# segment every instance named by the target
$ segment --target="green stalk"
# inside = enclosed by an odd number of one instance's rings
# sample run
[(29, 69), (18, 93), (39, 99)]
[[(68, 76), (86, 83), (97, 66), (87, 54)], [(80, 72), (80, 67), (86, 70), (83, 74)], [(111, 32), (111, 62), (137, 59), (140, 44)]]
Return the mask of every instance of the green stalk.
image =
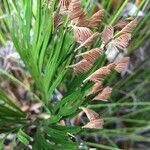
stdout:
[(121, 149), (110, 147), (105, 145), (93, 143), (89, 142), (85, 142), (86, 145), (96, 148), (99, 148), (105, 150), (119, 150)]
[(116, 22), (122, 11), (127, 4), (129, 0), (125, 0), (121, 7), (120, 8), (117, 12), (113, 17), (111, 20), (112, 20), (110, 23), (110, 25), (112, 25)]
[(137, 15), (138, 12), (146, 1), (147, 0), (142, 0), (142, 1), (135, 12), (130, 16), (134, 16)]
[[(135, 105), (131, 102), (127, 102), (129, 103), (126, 102), (124, 103), (116, 103), (102, 104), (88, 105), (89, 108), (94, 108), (107, 107), (121, 106), (125, 106), (123, 107), (127, 106), (131, 106)], [(150, 102), (139, 102), (135, 104), (137, 105), (135, 106), (148, 106), (149, 105), (150, 107)]]

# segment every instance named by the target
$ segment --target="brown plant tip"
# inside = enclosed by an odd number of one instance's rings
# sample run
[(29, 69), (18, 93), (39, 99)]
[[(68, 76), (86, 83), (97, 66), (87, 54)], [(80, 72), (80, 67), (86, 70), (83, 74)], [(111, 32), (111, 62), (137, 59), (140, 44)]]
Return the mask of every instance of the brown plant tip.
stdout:
[(81, 27), (73, 26), (73, 32), (75, 41), (79, 43), (84, 43), (87, 39), (93, 35), (93, 33), (90, 29), (85, 27)]
[(66, 121), (62, 120), (58, 123), (58, 125), (65, 126), (65, 122)]
[(131, 21), (120, 31), (120, 34), (131, 33), (137, 25), (137, 19), (135, 19)]
[(102, 42), (103, 40), (106, 44), (107, 43), (111, 40), (113, 39), (114, 32), (114, 28), (110, 26), (106, 26), (104, 29), (104, 31), (102, 33)]
[(54, 12), (53, 15), (53, 20), (54, 28), (56, 28), (62, 23), (63, 17), (62, 15), (56, 12)]
[(90, 46), (94, 43), (92, 42), (95, 42), (98, 38), (100, 35), (98, 32), (96, 32), (90, 36), (84, 43), (84, 45), (85, 47)]
[(124, 19), (119, 20), (113, 27), (115, 28), (113, 29), (121, 30), (122, 29), (134, 19), (131, 17), (130, 18)]
[(91, 121), (82, 127), (83, 128), (97, 129), (102, 129), (103, 127), (104, 122), (103, 121), (102, 119), (98, 119)]
[(67, 11), (69, 7), (71, 0), (60, 0), (60, 12)]
[(131, 38), (131, 34), (130, 33), (126, 33), (121, 35), (113, 41), (115, 46), (120, 49), (126, 48), (128, 45)]
[(102, 90), (103, 88), (103, 83), (100, 81), (99, 81), (95, 83), (92, 88), (88, 94), (89, 95), (94, 94)]
[(143, 1), (141, 0), (136, 0), (135, 3), (137, 6), (141, 4), (140, 3)]
[(115, 70), (120, 73), (126, 68), (129, 62), (129, 57), (125, 57), (121, 59), (120, 59), (115, 62), (116, 65)]
[(99, 93), (95, 98), (94, 96), (93, 100), (97, 100), (108, 101), (108, 99), (110, 95), (112, 92), (112, 88), (108, 87), (107, 87), (103, 89), (101, 93)]
[(96, 82), (100, 80), (104, 80), (102, 79), (111, 73), (111, 70), (109, 69), (105, 66), (101, 68), (96, 71), (83, 81), (84, 82), (89, 81), (87, 80), (91, 81)]
[(116, 64), (115, 63), (111, 63), (107, 65), (108, 70), (109, 69), (112, 70), (115, 68)]
[(73, 65), (68, 66), (72, 68), (73, 68), (73, 69), (75, 73), (75, 74), (82, 73), (90, 69), (92, 66), (91, 62), (88, 61), (84, 59), (79, 62)]
[(81, 56), (88, 61), (92, 63), (94, 63), (97, 58), (101, 55), (102, 55), (103, 51), (101, 48), (95, 48), (93, 49), (92, 49), (86, 52), (80, 54), (75, 57), (77, 57)]
[(79, 47), (74, 50), (75, 52), (81, 48), (81, 47), (85, 46), (86, 47), (90, 46), (99, 38), (100, 34), (101, 33), (96, 32), (90, 36), (86, 41), (82, 43)]
[(94, 14), (91, 16), (89, 24), (89, 27), (98, 27), (100, 23), (101, 22), (103, 17), (104, 17), (104, 11), (102, 10), (97, 11), (95, 14)]
[(83, 16), (79, 17), (78, 18), (73, 20), (76, 26), (83, 27), (88, 27), (89, 25), (89, 20), (87, 19)]
[(68, 15), (70, 19), (71, 20), (72, 20), (79, 17), (84, 17), (85, 15), (85, 14), (81, 7), (80, 0), (71, 0), (71, 2), (68, 9), (69, 10)]
[(86, 115), (89, 120), (90, 121), (91, 121), (95, 120), (99, 118), (99, 114), (94, 111), (91, 109), (83, 107), (80, 107), (80, 110), (81, 108)]

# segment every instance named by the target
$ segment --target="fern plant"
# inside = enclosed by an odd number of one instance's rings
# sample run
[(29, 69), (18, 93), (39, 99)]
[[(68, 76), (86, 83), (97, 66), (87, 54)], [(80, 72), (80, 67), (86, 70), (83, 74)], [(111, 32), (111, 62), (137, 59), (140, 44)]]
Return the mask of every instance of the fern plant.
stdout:
[[(54, 0), (49, 1), (35, 0), (30, 0), (26, 1), (22, 0), (16, 1), (3, 0), (1, 11), (7, 15), (4, 21), (6, 30), (2, 32), (8, 31), (7, 39), (11, 38), (14, 46), (25, 66), (25, 69), (19, 69), (19, 73), (24, 77), (17, 79), (14, 74), (14, 70), (8, 71), (1, 68), (0, 72), (5, 76), (9, 78), (16, 88), (19, 86), (31, 93), (34, 100), (30, 100), (31, 102), (38, 101), (40, 104), (40, 112), (33, 114), (31, 108), (26, 111), (16, 103), (11, 96), (2, 90), (0, 92), (0, 133), (5, 133), (4, 140), (9, 133), (15, 134), (11, 145), (11, 149), (15, 149), (16, 144), (18, 149), (55, 149), (88, 149), (88, 145), (104, 149), (120, 149), (113, 143), (113, 148), (108, 145), (99, 145), (82, 140), (78, 135), (83, 135), (88, 132), (94, 132), (104, 135), (110, 135), (115, 133), (115, 130), (102, 129), (103, 125), (109, 126), (110, 120), (117, 119), (117, 117), (107, 118), (118, 110), (118, 106), (125, 105), (120, 102), (130, 97), (130, 93), (121, 97), (119, 102), (114, 100), (118, 98), (118, 91), (126, 87), (129, 80), (133, 81), (134, 75), (118, 81), (119, 74), (125, 69), (129, 61), (129, 57), (125, 56), (123, 51), (129, 44), (132, 34), (136, 35), (137, 32), (135, 28), (138, 22), (136, 18), (125, 19), (117, 22), (120, 14), (126, 5), (128, 1), (124, 1), (122, 5), (110, 21), (104, 17), (105, 11), (94, 4), (89, 13), (87, 10), (88, 6), (84, 1), (74, 0), (62, 0), (58, 1)], [(112, 113), (105, 113), (102, 118), (93, 109), (113, 105), (115, 106), (111, 106)], [(76, 124), (76, 120), (80, 119), (86, 113), (86, 122), (80, 125)], [(144, 137), (133, 134), (137, 139), (150, 141)], [(110, 57), (111, 54), (110, 49), (114, 49), (118, 52)], [(150, 80), (148, 78), (141, 83), (143, 87)], [(59, 93), (61, 98), (54, 98), (55, 93)], [(128, 54), (132, 52), (135, 47), (130, 46), (131, 48)], [(107, 7), (109, 11), (112, 0)], [(64, 95), (60, 92), (63, 86)], [(132, 117), (135, 113), (126, 114)], [(1, 38), (2, 43), (5, 44), (5, 40)], [(127, 107), (133, 104), (126, 103)], [(30, 80), (26, 78), (31, 74)], [(143, 110), (149, 110), (149, 106)], [(126, 116), (120, 119), (126, 120)], [(130, 137), (128, 134), (124, 133), (125, 136)], [(105, 1), (102, 6), (106, 6)], [(74, 117), (74, 123), (71, 122)], [(3, 148), (3, 139), (1, 143)], [(140, 89), (134, 87), (135, 90)], [(122, 133), (122, 129), (118, 133)], [(111, 103), (108, 103), (108, 98)], [(105, 123), (105, 118), (107, 122)]]

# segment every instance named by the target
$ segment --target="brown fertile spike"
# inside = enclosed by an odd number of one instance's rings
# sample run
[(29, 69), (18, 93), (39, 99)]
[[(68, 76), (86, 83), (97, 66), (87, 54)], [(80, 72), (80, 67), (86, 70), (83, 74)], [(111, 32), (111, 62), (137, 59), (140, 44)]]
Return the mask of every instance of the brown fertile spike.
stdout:
[(82, 109), (86, 115), (89, 120), (90, 121), (91, 121), (95, 120), (99, 118), (99, 114), (92, 110), (88, 108), (82, 107), (79, 108)]
[(131, 34), (130, 33), (126, 33), (121, 35), (113, 41), (115, 46), (118, 48), (122, 49), (127, 47), (131, 38)]
[(103, 40), (106, 44), (107, 43), (111, 40), (112, 40), (114, 33), (114, 28), (110, 26), (106, 26), (104, 29), (104, 31), (102, 33), (102, 42)]
[(89, 20), (88, 20), (84, 17), (80, 17), (74, 20), (76, 26), (83, 27), (88, 27), (89, 25)]
[(91, 121), (82, 127), (83, 128), (87, 128), (98, 129), (102, 129), (103, 128), (103, 124), (104, 124), (102, 119), (97, 119), (92, 121)]
[(92, 67), (92, 64), (88, 61), (84, 59), (79, 62), (73, 65), (68, 66), (72, 68), (73, 68), (74, 72), (77, 73), (81, 73), (88, 70)]
[(100, 23), (101, 22), (103, 17), (104, 17), (104, 11), (102, 10), (100, 10), (94, 14), (93, 15), (90, 19), (89, 22), (90, 20), (89, 25), (89, 27), (98, 27)]
[(95, 82), (96, 82), (103, 79), (105, 77), (110, 74), (111, 70), (109, 69), (105, 66), (101, 68), (96, 71), (83, 81), (84, 82), (88, 81), (89, 80)]
[(107, 65), (107, 68), (111, 70), (113, 70), (115, 68), (116, 64), (114, 63), (110, 63), (112, 64)]
[(93, 33), (90, 29), (85, 27), (81, 27), (73, 26), (73, 29), (74, 37), (76, 41), (76, 42), (81, 43), (85, 42), (87, 39), (93, 35)]
[(68, 15), (71, 21), (72, 20), (76, 18), (85, 16), (84, 12), (81, 7), (80, 2), (80, 0), (72, 0), (70, 4), (68, 10), (69, 8), (69, 12)]
[(53, 18), (54, 28), (57, 28), (62, 22), (63, 18), (61, 14), (54, 12), (53, 14)]
[(103, 89), (103, 85), (101, 81), (97, 81), (99, 82), (96, 82), (93, 86), (91, 90), (88, 94), (89, 95), (94, 94), (102, 90)]
[(94, 63), (95, 59), (96, 60), (101, 54), (102, 56), (103, 50), (99, 48), (96, 48), (92, 49), (86, 52), (80, 54), (75, 57), (77, 57), (81, 56), (88, 61), (92, 63)]
[(119, 22), (115, 24), (114, 27), (115, 29), (119, 30), (123, 28), (133, 20), (133, 18), (128, 18), (126, 19), (122, 19), (118, 21)]
[(75, 52), (80, 49), (80, 48), (84, 46), (87, 47), (92, 45), (94, 41), (95, 42), (97, 40), (100, 35), (98, 32), (94, 32), (96, 33), (92, 34), (92, 36), (91, 36), (83, 43), (77, 48), (74, 50)]
[(98, 100), (107, 101), (112, 91), (112, 88), (108, 87), (104, 88), (102, 92), (97, 95), (97, 96), (92, 99), (94, 100)]
[(133, 20), (126, 25), (119, 33), (119, 34), (130, 33), (133, 31), (137, 24), (137, 19), (135, 19)]
[(62, 12), (68, 10), (69, 5), (71, 1), (72, 0), (60, 0), (60, 11)]
[(66, 121), (62, 120), (58, 123), (58, 125), (65, 126), (65, 122)]
[(120, 73), (123, 71), (128, 64), (129, 62), (129, 57), (125, 57), (121, 59), (120, 59), (115, 62), (116, 65), (115, 70)]
[(92, 34), (92, 36), (91, 36), (85, 41), (84, 45), (85, 47), (89, 46), (93, 44), (93, 42), (95, 42), (100, 35), (98, 32), (94, 32), (96, 33)]

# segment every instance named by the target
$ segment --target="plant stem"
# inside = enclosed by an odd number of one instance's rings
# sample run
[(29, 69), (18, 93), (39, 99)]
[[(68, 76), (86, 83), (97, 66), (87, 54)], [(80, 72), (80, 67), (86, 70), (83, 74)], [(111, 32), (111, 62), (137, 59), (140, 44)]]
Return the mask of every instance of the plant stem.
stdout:
[(113, 20), (110, 22), (110, 26), (111, 25), (115, 24), (113, 23), (116, 22), (116, 21), (124, 8), (127, 4), (129, 0), (125, 0), (121, 7), (120, 8), (117, 12), (113, 17), (111, 20)]
[(120, 149), (107, 146), (100, 144), (93, 143), (89, 142), (86, 142), (85, 141), (86, 145), (96, 148), (100, 148), (104, 150), (120, 150)]

